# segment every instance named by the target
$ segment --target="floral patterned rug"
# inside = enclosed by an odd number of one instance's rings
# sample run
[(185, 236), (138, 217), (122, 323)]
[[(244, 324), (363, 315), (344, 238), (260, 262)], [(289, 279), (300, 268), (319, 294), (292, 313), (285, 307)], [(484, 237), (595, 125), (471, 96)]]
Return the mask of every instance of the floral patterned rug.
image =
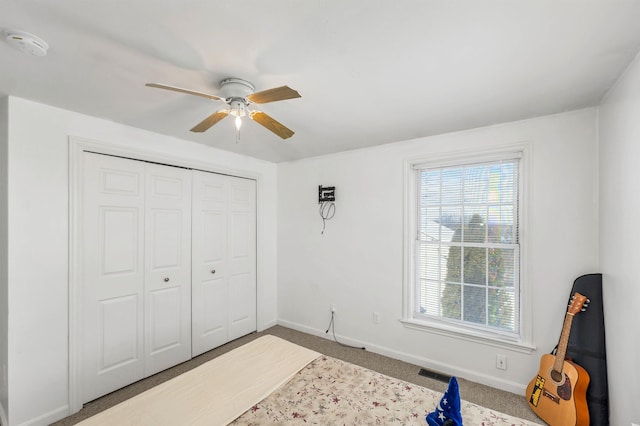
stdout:
[[(443, 395), (429, 389), (387, 376), (359, 366), (326, 356), (321, 356), (304, 368), (292, 379), (243, 414), (230, 424), (236, 425), (293, 424), (342, 425), (386, 425), (390, 424), (411, 425), (426, 425), (425, 416), (435, 408)], [(461, 401), (461, 411), (465, 426), (539, 426), (538, 424), (497, 412), (466, 401)]]

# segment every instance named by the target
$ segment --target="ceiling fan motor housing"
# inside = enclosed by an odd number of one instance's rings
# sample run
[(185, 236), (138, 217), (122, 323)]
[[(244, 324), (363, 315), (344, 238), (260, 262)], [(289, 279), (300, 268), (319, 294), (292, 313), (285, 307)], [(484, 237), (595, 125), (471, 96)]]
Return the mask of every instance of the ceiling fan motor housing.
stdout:
[(220, 96), (226, 99), (230, 99), (235, 100), (235, 98), (243, 99), (247, 96), (255, 92), (255, 87), (248, 81), (236, 78), (227, 78), (229, 79), (222, 80), (220, 84)]

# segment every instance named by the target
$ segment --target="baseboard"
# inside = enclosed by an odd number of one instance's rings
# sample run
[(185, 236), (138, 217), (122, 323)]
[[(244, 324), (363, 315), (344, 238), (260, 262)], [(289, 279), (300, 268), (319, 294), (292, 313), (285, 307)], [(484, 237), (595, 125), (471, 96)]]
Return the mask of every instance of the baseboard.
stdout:
[(69, 408), (68, 404), (63, 406), (35, 418), (20, 424), (19, 426), (46, 426), (69, 415)]
[(278, 325), (277, 321), (275, 320), (259, 325), (257, 329), (258, 332), (261, 332), (265, 330), (274, 326)]
[[(346, 336), (340, 335), (335, 336), (343, 343), (359, 347), (364, 346), (368, 351), (409, 363), (431, 370), (438, 371), (453, 376), (457, 376), (477, 383), (524, 396), (525, 394), (526, 386), (515, 382), (501, 379), (495, 377), (482, 374), (469, 370), (460, 368), (450, 364), (436, 362), (427, 358), (419, 357), (368, 342), (352, 339)], [(312, 328), (307, 326), (284, 320), (277, 320), (278, 325), (319, 337), (325, 338), (329, 340), (333, 339), (332, 335), (328, 335), (325, 331)]]

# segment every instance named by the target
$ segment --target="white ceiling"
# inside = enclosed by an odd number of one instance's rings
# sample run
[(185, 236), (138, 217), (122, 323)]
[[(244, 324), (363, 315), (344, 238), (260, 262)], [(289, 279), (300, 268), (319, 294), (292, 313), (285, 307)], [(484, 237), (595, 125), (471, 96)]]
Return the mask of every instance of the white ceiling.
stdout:
[[(296, 159), (516, 120), (596, 105), (640, 49), (640, 1), (634, 0), (268, 0), (219, 1), (206, 0), (0, 0), (0, 29), (20, 29), (41, 37), (51, 46), (46, 57), (30, 56), (0, 41), (0, 92), (275, 162)], [(148, 81), (217, 94), (219, 81), (230, 76), (250, 80), (258, 91), (287, 84), (300, 92), (302, 98), (260, 105), (261, 109), (297, 133), (285, 142), (251, 120), (243, 125), (240, 143), (236, 143), (234, 121), (228, 118), (201, 135), (188, 130), (225, 104), (194, 96), (145, 87)]]

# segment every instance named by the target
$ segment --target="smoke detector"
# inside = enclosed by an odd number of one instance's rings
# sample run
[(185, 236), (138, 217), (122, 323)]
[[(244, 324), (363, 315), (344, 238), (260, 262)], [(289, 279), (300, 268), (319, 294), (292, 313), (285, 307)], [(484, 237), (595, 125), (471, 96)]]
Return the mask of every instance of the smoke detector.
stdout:
[(44, 40), (32, 34), (18, 30), (6, 30), (4, 33), (8, 44), (24, 52), (36, 56), (45, 56), (49, 46)]

